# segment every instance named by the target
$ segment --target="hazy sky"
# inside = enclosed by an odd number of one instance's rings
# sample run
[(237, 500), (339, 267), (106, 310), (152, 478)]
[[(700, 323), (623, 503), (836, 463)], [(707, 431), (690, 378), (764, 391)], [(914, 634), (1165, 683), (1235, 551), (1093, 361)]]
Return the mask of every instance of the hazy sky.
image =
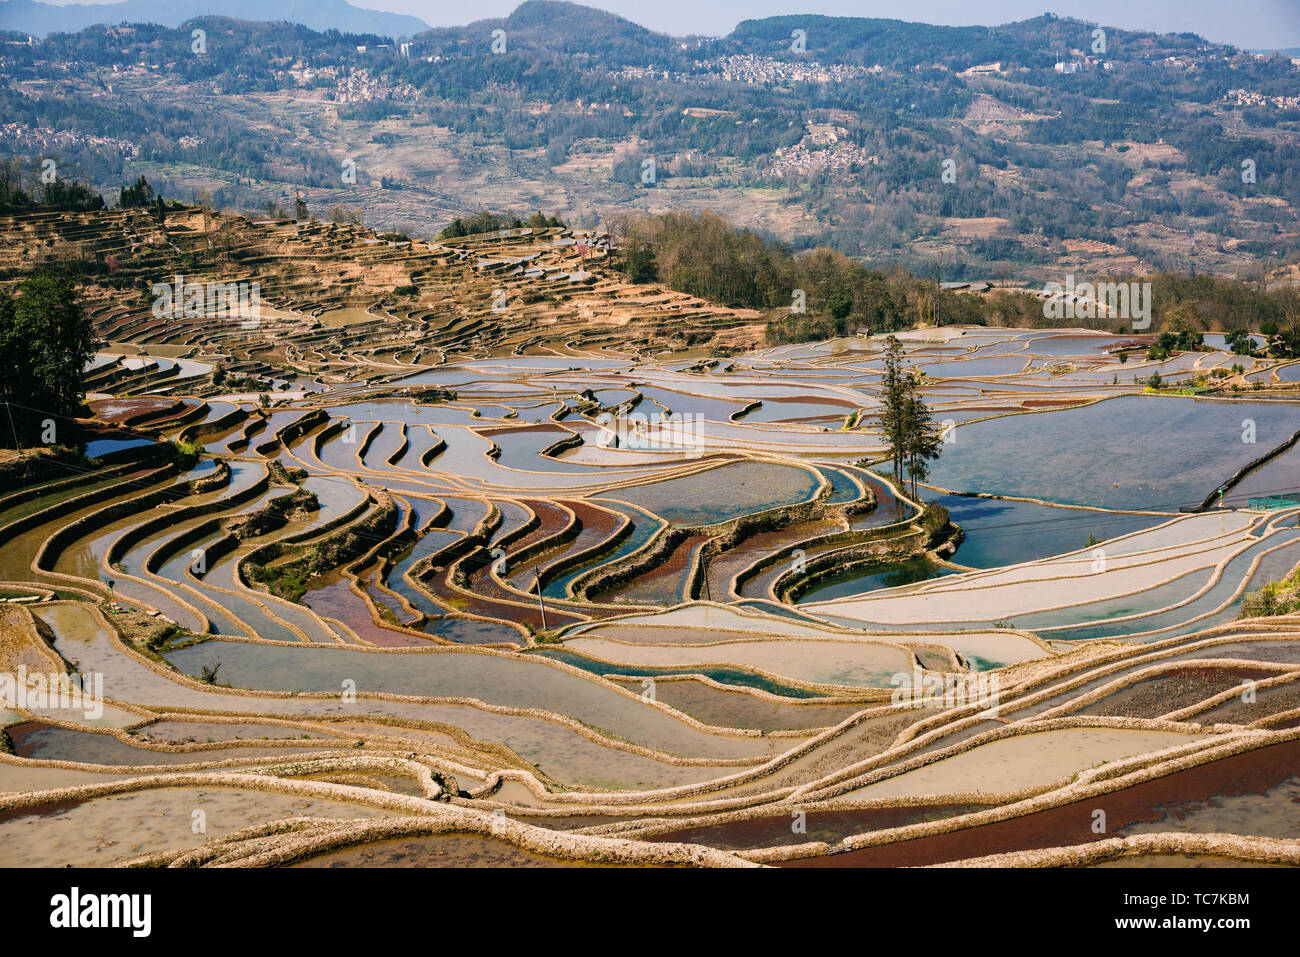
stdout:
[[(1300, 0), (905, 0), (644, 0), (585, 0), (586, 4), (608, 10), (655, 30), (675, 35), (699, 34), (724, 35), (740, 20), (780, 14), (815, 13), (831, 15), (893, 18), (953, 25), (993, 25), (1034, 17), (1046, 11), (1112, 26), (1168, 32), (1195, 32), (1212, 40), (1249, 48), (1300, 47)], [(433, 26), (457, 25), (485, 18), (506, 16), (521, 0), (478, 0), (471, 4), (438, 0), (350, 0), (355, 6), (413, 14)]]
[[(1047, 11), (1113, 26), (1169, 32), (1195, 32), (1213, 40), (1248, 48), (1300, 47), (1300, 0), (906, 0), (653, 0), (586, 0), (587, 5), (609, 10), (652, 29), (676, 35), (699, 33), (719, 36), (729, 32), (740, 20), (780, 14), (811, 13), (845, 16), (883, 17), (952, 25), (992, 25), (1035, 17)], [(518, 0), (481, 0), (471, 5), (435, 0), (350, 0), (354, 5), (414, 14), (434, 26), (461, 24), (473, 20), (506, 15), (518, 5)]]

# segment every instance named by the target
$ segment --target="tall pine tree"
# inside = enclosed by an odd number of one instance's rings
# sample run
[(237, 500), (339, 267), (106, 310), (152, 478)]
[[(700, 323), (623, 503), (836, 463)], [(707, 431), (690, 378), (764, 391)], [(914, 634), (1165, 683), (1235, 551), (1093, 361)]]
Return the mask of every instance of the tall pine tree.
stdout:
[(881, 386), (882, 409), (878, 417), (880, 429), (890, 450), (895, 482), (899, 486), (903, 485), (905, 471), (911, 482), (913, 499), (917, 497), (917, 483), (928, 478), (930, 463), (940, 456), (942, 449), (942, 432), (921, 394), (921, 376), (914, 370), (904, 366), (905, 355), (901, 341), (894, 335), (887, 337)]

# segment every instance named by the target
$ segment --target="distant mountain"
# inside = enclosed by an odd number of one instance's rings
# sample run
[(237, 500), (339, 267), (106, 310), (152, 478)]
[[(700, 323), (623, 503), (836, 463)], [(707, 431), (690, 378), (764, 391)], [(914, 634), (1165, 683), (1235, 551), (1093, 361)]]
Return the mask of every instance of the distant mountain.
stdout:
[[(1050, 69), (1056, 61), (1091, 50), (1094, 25), (1077, 19), (1046, 14), (1032, 19), (995, 26), (942, 26), (902, 20), (812, 15), (784, 15), (741, 21), (727, 37), (674, 37), (655, 32), (617, 15), (565, 0), (527, 0), (508, 16), (430, 30), (416, 36), (421, 53), (452, 57), (480, 48), (495, 29), (506, 30), (508, 51), (573, 58), (584, 66), (598, 61), (606, 67), (652, 66), (657, 69), (688, 70), (702, 57), (758, 53), (780, 59), (797, 60), (804, 56), (791, 51), (792, 33), (803, 30), (806, 57), (826, 62), (911, 69), (920, 64), (936, 64), (955, 71), (986, 63)], [(1146, 60), (1211, 51), (1227, 56), (1233, 50), (1191, 34), (1162, 34), (1106, 28), (1107, 57), (1125, 60)]]
[[(804, 30), (807, 54), (833, 62), (891, 65), (903, 69), (914, 63), (938, 63), (955, 70), (995, 61), (1038, 67), (1069, 58), (1069, 51), (1089, 52), (1094, 25), (1076, 19), (1046, 14), (1035, 18), (996, 26), (945, 26), (890, 19), (789, 15), (742, 21), (726, 40), (749, 50), (754, 42), (766, 44), (771, 55), (787, 56), (794, 29)], [(1107, 27), (1107, 55), (1123, 59), (1151, 59), (1210, 50), (1225, 54), (1232, 49), (1192, 34), (1160, 34)]]
[(408, 36), (427, 30), (429, 26), (417, 17), (359, 8), (343, 0), (125, 0), (116, 3), (55, 5), (32, 0), (0, 0), (0, 29), (41, 36), (57, 32), (76, 32), (95, 24), (151, 23), (174, 28), (194, 17), (221, 16), (242, 20), (298, 23), (317, 31), (334, 30), (394, 37)]
[[(553, 213), (568, 222), (595, 224), (604, 213), (646, 208), (719, 209), (743, 225), (803, 249), (823, 244), (874, 265), (896, 264), (953, 281), (1005, 275), (1033, 282), (1072, 272), (1122, 276), (1149, 269), (1242, 276), (1262, 263), (1294, 262), (1300, 245), (1300, 143), (1295, 135), (1295, 68), (1287, 58), (1244, 54), (1193, 35), (1132, 31), (1051, 15), (995, 26), (952, 27), (883, 19), (804, 16), (747, 20), (725, 37), (667, 36), (613, 14), (561, 0), (528, 0), (506, 17), (416, 31), (340, 18), (306, 0), (191, 0), (189, 9), (162, 10), (163, 0), (131, 0), (113, 7), (74, 8), (96, 15), (190, 21), (128, 30), (102, 25), (49, 34), (28, 46), (26, 32), (0, 31), (6, 82), (0, 82), (0, 160), (26, 182), (44, 158), (111, 197), (141, 173), (167, 198), (209, 194), (218, 208), (258, 210), (302, 193), (312, 212), (331, 210), (416, 236), (480, 209)], [(282, 21), (299, 6), (336, 25), (323, 31)], [(38, 8), (33, 0), (0, 0), (0, 29), (13, 10)], [(188, 55), (195, 25), (209, 31), (205, 56)], [(356, 157), (356, 182), (340, 178), (342, 157)], [(369, 15), (338, 0), (324, 0), (343, 14)], [(58, 95), (32, 95), (58, 76)], [(404, 53), (386, 39), (395, 33), (411, 45)], [(52, 18), (71, 8), (43, 7)]]
[(541, 52), (554, 56), (578, 56), (585, 63), (597, 58), (610, 67), (661, 59), (680, 46), (682, 41), (650, 30), (615, 14), (564, 0), (526, 0), (507, 17), (481, 20), (458, 26), (436, 28), (419, 36), (421, 51), (448, 55), (463, 53), (466, 46), (484, 43), (495, 29), (506, 30), (508, 49), (514, 51)]

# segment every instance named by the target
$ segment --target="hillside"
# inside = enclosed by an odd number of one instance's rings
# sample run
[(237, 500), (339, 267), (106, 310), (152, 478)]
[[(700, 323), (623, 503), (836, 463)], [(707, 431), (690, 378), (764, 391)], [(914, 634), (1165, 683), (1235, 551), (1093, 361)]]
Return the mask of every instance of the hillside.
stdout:
[[(606, 265), (602, 245), (589, 239), (591, 255), (580, 258), (570, 229), (518, 230), (433, 243), (381, 237), (361, 227), (318, 222), (255, 220), (185, 209), (168, 212), (165, 229), (143, 210), (117, 210), (83, 213), (37, 212), (0, 216), (0, 290), (6, 291), (34, 265), (68, 268), (86, 279), (80, 295), (107, 343), (126, 343), (163, 356), (220, 350), (242, 371), (268, 371), (292, 378), (294, 370), (351, 380), (412, 365), (430, 365), (452, 356), (570, 354), (575, 347), (596, 351), (608, 345), (649, 354), (694, 346), (753, 345), (761, 341), (763, 316), (754, 310), (725, 308), (654, 284), (632, 285)], [(153, 285), (179, 272), (187, 283), (257, 283), (265, 306), (256, 329), (209, 318), (160, 319), (153, 314)], [(356, 320), (344, 329), (322, 325), (317, 316), (336, 310), (356, 310)]]
[[(190, 19), (212, 14), (214, 5), (206, 0), (123, 0), (113, 3), (56, 5), (33, 0), (3, 0), (0, 4), (0, 28), (42, 37), (55, 32), (75, 32), (97, 24), (148, 23), (176, 27)], [(361, 8), (340, 0), (316, 0), (306, 5), (285, 0), (222, 0), (219, 6), (222, 15), (239, 19), (273, 22), (281, 21), (299, 23), (314, 29), (396, 36), (407, 36), (427, 29), (427, 25), (417, 17)]]
[[(876, 266), (900, 265), (947, 279), (1010, 277), (1024, 282), (1061, 281), (1066, 273), (1174, 271), (1240, 275), (1289, 260), (1300, 239), (1300, 106), (1290, 59), (1249, 55), (1196, 37), (1105, 29), (1103, 53), (1090, 23), (1051, 16), (995, 27), (938, 27), (901, 21), (801, 16), (745, 21), (727, 38), (672, 38), (578, 4), (530, 0), (505, 18), (416, 34), (404, 55), (386, 39), (217, 18), (197, 19), (180, 27), (94, 28), (4, 47), (0, 149), (31, 173), (45, 157), (110, 194), (142, 172), (169, 197), (210, 200), (233, 211), (290, 206), (299, 193), (314, 213), (341, 204), (375, 226), (429, 237), (452, 218), (485, 207), (525, 214), (541, 208), (585, 229), (622, 210), (710, 209), (798, 248), (824, 244)], [(190, 28), (207, 30), (206, 53), (192, 53)], [(795, 29), (804, 30), (806, 49), (790, 49)]]

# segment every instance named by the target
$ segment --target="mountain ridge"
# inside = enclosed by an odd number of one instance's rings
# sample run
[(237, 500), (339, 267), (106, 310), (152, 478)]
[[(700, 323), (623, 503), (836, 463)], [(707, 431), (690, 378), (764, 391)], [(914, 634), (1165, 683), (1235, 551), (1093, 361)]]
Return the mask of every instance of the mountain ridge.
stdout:
[(90, 26), (124, 23), (153, 23), (173, 28), (191, 19), (214, 15), (258, 22), (294, 22), (318, 31), (332, 29), (348, 33), (360, 33), (397, 37), (428, 31), (429, 25), (417, 17), (362, 8), (340, 0), (220, 0), (220, 11), (212, 11), (212, 0), (121, 0), (117, 3), (53, 5), (34, 0), (0, 0), (0, 30), (8, 30), (43, 37), (52, 33), (77, 32)]
[[(728, 38), (669, 37), (607, 12), (556, 0), (530, 0), (505, 17), (422, 31), (397, 46), (385, 37), (210, 16), (176, 27), (93, 28), (32, 43), (12, 32), (0, 52), (10, 84), (0, 87), (0, 113), (7, 117), (0, 155), (25, 180), (44, 158), (109, 195), (142, 174), (168, 197), (209, 195), (217, 209), (289, 208), (300, 196), (311, 208), (417, 236), (480, 209), (546, 211), (588, 228), (607, 214), (707, 208), (801, 250), (823, 244), (869, 263), (933, 271), (939, 259), (946, 279), (1042, 275), (1045, 269), (1125, 271), (1142, 268), (1234, 274), (1293, 255), (1300, 233), (1300, 108), (1290, 59), (1243, 54), (1192, 35), (1140, 33), (1049, 15), (995, 27), (938, 27), (897, 20), (802, 17), (746, 21)], [(193, 55), (189, 31), (198, 25), (208, 33), (204, 55)], [(340, 178), (344, 158), (356, 161), (356, 179)], [(56, 75), (59, 95), (43, 95)]]
[[(42, 37), (53, 33), (76, 32), (91, 26), (127, 23), (153, 23), (173, 28), (192, 19), (213, 16), (253, 22), (293, 22), (316, 30), (398, 37), (451, 38), (495, 28), (519, 31), (532, 41), (541, 38), (560, 49), (571, 50), (594, 40), (617, 40), (663, 48), (687, 40), (770, 41), (775, 49), (788, 49), (793, 28), (805, 29), (808, 54), (853, 60), (852, 52), (872, 42), (906, 42), (928, 53), (961, 45), (972, 61), (995, 56), (1000, 44), (1034, 35), (1066, 51), (1071, 33), (1092, 22), (1051, 14), (995, 25), (955, 26), (877, 17), (832, 16), (817, 14), (781, 14), (739, 21), (729, 34), (719, 37), (679, 37), (653, 30), (619, 14), (567, 0), (525, 0), (505, 17), (485, 18), (458, 25), (432, 27), (418, 17), (362, 8), (343, 0), (219, 0), (215, 11), (213, 0), (120, 0), (114, 3), (54, 5), (36, 0), (0, 0), (0, 29)], [(1226, 49), (1230, 47), (1192, 33), (1173, 34), (1105, 27), (1112, 41), (1148, 46), (1153, 52), (1168, 48), (1170, 39)]]

